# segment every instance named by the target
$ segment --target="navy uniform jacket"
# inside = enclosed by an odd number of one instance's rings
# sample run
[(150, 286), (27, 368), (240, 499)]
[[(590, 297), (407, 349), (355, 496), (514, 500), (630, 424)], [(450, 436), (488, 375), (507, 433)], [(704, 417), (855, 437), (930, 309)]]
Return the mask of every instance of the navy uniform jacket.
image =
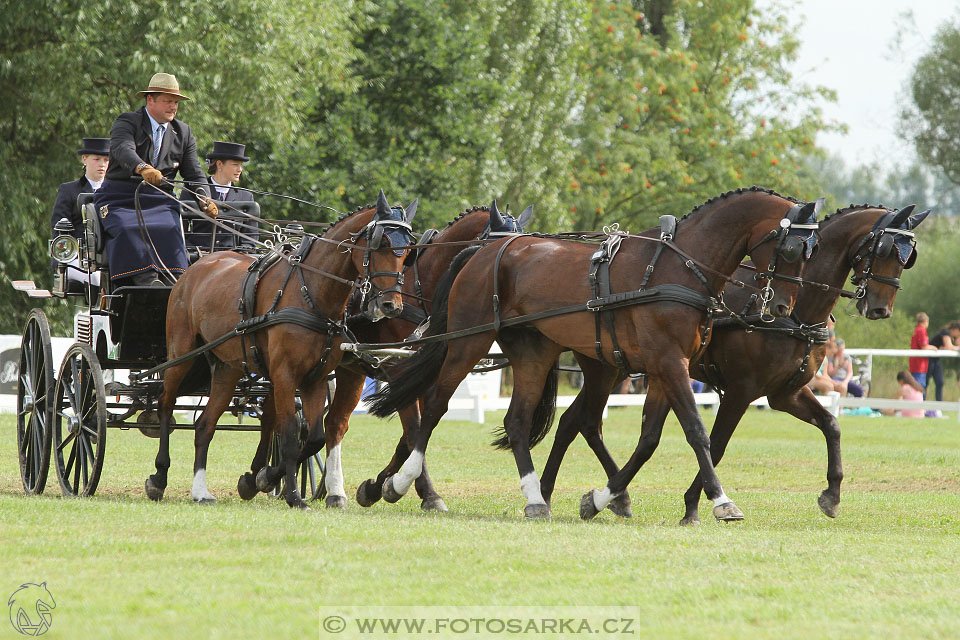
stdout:
[(84, 175), (78, 180), (61, 184), (56, 198), (51, 217), (51, 238), (55, 237), (54, 227), (61, 218), (68, 218), (74, 226), (72, 235), (78, 239), (83, 236), (83, 227), (81, 215), (77, 207), (78, 196), (82, 193), (93, 193), (93, 187)]
[[(105, 177), (107, 181), (118, 180), (128, 181), (135, 174), (134, 170), (141, 161), (152, 164), (153, 146), (153, 136), (150, 119), (144, 106), (137, 111), (122, 113), (115, 121), (111, 129), (110, 144), (110, 163)], [(198, 158), (195, 139), (189, 126), (175, 118), (168, 125), (161, 144), (160, 154), (155, 167), (169, 180), (176, 179), (178, 171), (184, 180), (206, 183), (206, 178)]]
[[(223, 206), (219, 204), (225, 202), (250, 202), (254, 200), (253, 194), (245, 190), (231, 187), (224, 197), (214, 186), (212, 179), (208, 177), (207, 181), (212, 197), (218, 204), (220, 213), (218, 220), (229, 225), (232, 218), (241, 222), (236, 227), (239, 231), (254, 238), (258, 237), (258, 231), (255, 224), (234, 212), (227, 206)], [(214, 225), (207, 221), (192, 220), (186, 235), (187, 246), (200, 248), (205, 252), (211, 251), (210, 242)], [(234, 249), (241, 245), (250, 245), (249, 241), (235, 236), (223, 228), (218, 228), (216, 236), (216, 249)], [(193, 194), (183, 191), (180, 200), (194, 207), (199, 207)], [(198, 191), (191, 185), (192, 191)]]

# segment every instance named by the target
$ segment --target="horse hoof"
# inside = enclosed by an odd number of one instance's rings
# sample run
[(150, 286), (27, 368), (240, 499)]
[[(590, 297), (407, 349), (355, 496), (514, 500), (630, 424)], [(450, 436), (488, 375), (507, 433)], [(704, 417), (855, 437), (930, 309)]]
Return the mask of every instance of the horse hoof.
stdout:
[(736, 506), (733, 502), (728, 502), (714, 507), (713, 511), (715, 518), (719, 521), (739, 521), (744, 519), (744, 515)]
[(382, 496), (385, 501), (392, 504), (400, 500), (404, 496), (393, 489), (393, 476), (389, 476), (384, 482), (382, 486)]
[(194, 499), (194, 502), (201, 505), (214, 505), (217, 501), (215, 497), (211, 496), (205, 496), (198, 499)]
[(827, 516), (831, 518), (836, 518), (838, 514), (839, 500), (837, 500), (823, 492), (818, 499), (818, 505), (822, 512)]
[(381, 499), (381, 493), (380, 488), (373, 479), (368, 479), (359, 486), (356, 493), (356, 502), (363, 507), (370, 507)]
[(526, 519), (546, 519), (551, 517), (551, 512), (550, 507), (545, 504), (527, 504), (524, 509), (524, 514)]
[(628, 493), (626, 491), (609, 502), (607, 507), (611, 512), (620, 517), (627, 518), (632, 518), (632, 504)]
[(680, 526), (699, 526), (701, 523), (698, 514), (692, 514), (694, 515), (685, 516), (679, 523)]
[(237, 487), (237, 491), (240, 497), (244, 500), (251, 500), (257, 495), (258, 491), (255, 479), (252, 473), (248, 472), (239, 477)]
[(421, 510), (428, 511), (446, 512), (449, 511), (442, 498), (438, 496), (423, 499), (421, 503)]
[(593, 491), (590, 491), (582, 496), (580, 503), (579, 513), (582, 520), (589, 520), (595, 517), (599, 512), (595, 505), (593, 498)]
[(307, 503), (302, 499), (298, 496), (293, 499), (287, 501), (288, 506), (292, 509), (298, 509), (304, 511), (310, 511), (311, 509)]
[(325, 498), (325, 504), (326, 508), (331, 509), (346, 509), (347, 505), (347, 500), (345, 496), (330, 495)]
[(148, 498), (154, 501), (161, 501), (164, 495), (165, 487), (159, 487), (154, 483), (152, 475), (146, 479), (145, 486), (145, 491)]
[(256, 484), (258, 491), (265, 493), (269, 493), (276, 489), (277, 483), (270, 483), (267, 477), (267, 467), (263, 467), (257, 474), (256, 479)]

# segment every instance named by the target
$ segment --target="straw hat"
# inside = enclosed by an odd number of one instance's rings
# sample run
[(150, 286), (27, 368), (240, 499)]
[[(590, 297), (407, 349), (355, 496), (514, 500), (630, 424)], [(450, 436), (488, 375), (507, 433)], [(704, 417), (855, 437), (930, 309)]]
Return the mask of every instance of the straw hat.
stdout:
[(147, 90), (138, 91), (137, 95), (142, 96), (153, 93), (162, 93), (172, 95), (180, 98), (184, 100), (189, 100), (188, 97), (180, 93), (178, 81), (174, 75), (163, 73), (156, 73), (151, 79)]

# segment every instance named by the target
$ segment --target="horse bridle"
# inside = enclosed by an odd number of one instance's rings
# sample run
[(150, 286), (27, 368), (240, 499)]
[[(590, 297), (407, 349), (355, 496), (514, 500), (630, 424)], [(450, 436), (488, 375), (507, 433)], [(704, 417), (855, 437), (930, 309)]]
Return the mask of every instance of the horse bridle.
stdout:
[[(910, 269), (915, 263), (917, 256), (915, 233), (905, 229), (888, 227), (898, 212), (893, 211), (886, 214), (877, 221), (873, 228), (858, 245), (849, 264), (854, 271), (850, 281), (856, 286), (855, 299), (864, 298), (870, 279), (892, 287), (898, 290), (902, 287), (900, 279), (876, 274), (872, 270), (875, 260), (889, 257), (893, 251), (897, 251), (897, 259), (905, 269)], [(904, 245), (910, 247), (910, 251), (904, 258), (899, 245)], [(863, 270), (856, 274), (856, 265), (864, 260)], [(900, 237), (906, 238), (905, 242)]]
[(772, 280), (780, 280), (803, 286), (804, 280), (800, 277), (787, 275), (777, 272), (778, 261), (782, 258), (786, 262), (791, 264), (801, 259), (808, 260), (813, 257), (819, 248), (819, 223), (797, 223), (796, 218), (805, 203), (797, 203), (788, 211), (780, 222), (778, 229), (772, 230), (748, 250), (750, 256), (757, 248), (767, 242), (776, 241), (776, 246), (772, 254), (766, 270), (758, 270), (754, 276), (755, 280), (766, 280), (766, 285), (761, 289), (760, 298), (762, 303), (761, 314), (765, 314), (769, 303), (773, 297)]
[[(361, 294), (360, 308), (363, 309), (375, 300), (389, 293), (401, 293), (404, 282), (404, 276), (403, 271), (388, 271), (372, 270), (371, 263), (371, 253), (378, 251), (386, 238), (387, 246), (394, 246), (387, 229), (391, 228), (403, 230), (409, 239), (413, 237), (412, 228), (410, 224), (402, 220), (378, 220), (374, 219), (356, 234), (350, 234), (356, 237), (364, 236), (366, 240), (366, 247), (363, 247), (364, 255), (362, 264), (363, 272), (358, 284), (358, 288)], [(394, 285), (386, 289), (379, 289), (373, 285), (372, 279), (378, 277), (393, 277), (395, 281)], [(406, 250), (406, 246), (393, 249), (394, 255), (400, 256)]]

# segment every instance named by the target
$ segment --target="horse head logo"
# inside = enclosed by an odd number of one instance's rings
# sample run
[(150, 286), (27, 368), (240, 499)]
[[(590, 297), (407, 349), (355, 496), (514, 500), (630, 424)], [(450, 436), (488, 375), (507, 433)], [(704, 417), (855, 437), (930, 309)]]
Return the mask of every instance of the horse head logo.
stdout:
[(39, 585), (31, 583), (25, 583), (9, 597), (8, 604), (11, 624), (19, 633), (30, 636), (39, 636), (49, 630), (52, 620), (51, 610), (56, 607), (54, 599), (47, 588), (45, 582)]

